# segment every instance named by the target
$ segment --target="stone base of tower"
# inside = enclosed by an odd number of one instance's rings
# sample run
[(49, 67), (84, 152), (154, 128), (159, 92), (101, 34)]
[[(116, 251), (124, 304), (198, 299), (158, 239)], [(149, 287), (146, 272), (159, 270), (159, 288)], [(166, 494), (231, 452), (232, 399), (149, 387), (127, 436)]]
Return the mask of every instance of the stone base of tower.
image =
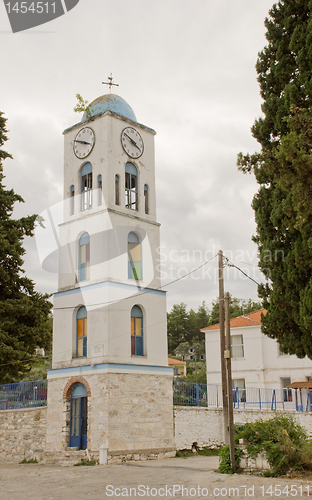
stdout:
[[(97, 372), (93, 367), (84, 367), (83, 372), (73, 374), (71, 370), (62, 369), (60, 374), (58, 370), (53, 370), (49, 373), (48, 392), (47, 425), (47, 456), (63, 457), (70, 452), (71, 392), (77, 383), (81, 383), (85, 386), (87, 393), (87, 448), (89, 456), (98, 459), (101, 447), (108, 450), (108, 462), (117, 462), (127, 460), (135, 460), (175, 455), (173, 423), (172, 375), (160, 374), (119, 372), (100, 372), (100, 366)], [(120, 365), (124, 371), (127, 365)]]

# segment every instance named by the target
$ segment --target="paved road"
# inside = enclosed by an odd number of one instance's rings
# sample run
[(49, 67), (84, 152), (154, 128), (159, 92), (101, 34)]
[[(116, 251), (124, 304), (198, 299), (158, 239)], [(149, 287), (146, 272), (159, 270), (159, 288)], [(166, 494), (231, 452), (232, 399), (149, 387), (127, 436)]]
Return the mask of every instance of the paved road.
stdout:
[(304, 479), (274, 478), (265, 478), (254, 475), (235, 474), (231, 476), (214, 472), (218, 465), (218, 457), (205, 457), (198, 456), (185, 459), (180, 458), (126, 463), (128, 464), (87, 467), (75, 467), (47, 466), (38, 464), (18, 465), (0, 465), (0, 500), (102, 500), (108, 498), (158, 498), (235, 498), (274, 499), (278, 497), (282, 499), (287, 499), (312, 496), (312, 482)]

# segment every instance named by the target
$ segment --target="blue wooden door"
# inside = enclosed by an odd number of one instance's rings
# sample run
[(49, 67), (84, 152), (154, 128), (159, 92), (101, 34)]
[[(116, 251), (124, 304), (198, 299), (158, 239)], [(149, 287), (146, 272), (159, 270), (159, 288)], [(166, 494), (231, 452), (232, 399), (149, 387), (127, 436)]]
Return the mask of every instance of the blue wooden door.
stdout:
[(71, 408), (70, 431), (70, 447), (78, 447), (78, 449), (87, 449), (87, 400), (85, 387), (81, 384), (78, 384), (74, 389), (71, 396)]

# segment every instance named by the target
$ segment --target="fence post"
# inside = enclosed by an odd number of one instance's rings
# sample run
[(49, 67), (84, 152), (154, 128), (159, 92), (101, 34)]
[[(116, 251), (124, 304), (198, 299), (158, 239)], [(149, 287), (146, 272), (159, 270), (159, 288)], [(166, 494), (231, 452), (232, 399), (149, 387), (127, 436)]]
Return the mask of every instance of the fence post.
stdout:
[[(217, 409), (219, 407), (218, 400), (218, 386), (216, 386), (217, 388), (217, 392), (216, 396), (217, 402)], [(208, 386), (207, 389), (208, 391)]]
[(261, 390), (259, 387), (259, 406), (261, 410)]
[(199, 397), (199, 385), (200, 384), (196, 383), (196, 396), (197, 406), (200, 406)]
[(276, 408), (276, 394), (275, 389), (273, 390), (272, 399), (271, 410), (273, 410), (274, 403), (275, 401), (275, 410)]

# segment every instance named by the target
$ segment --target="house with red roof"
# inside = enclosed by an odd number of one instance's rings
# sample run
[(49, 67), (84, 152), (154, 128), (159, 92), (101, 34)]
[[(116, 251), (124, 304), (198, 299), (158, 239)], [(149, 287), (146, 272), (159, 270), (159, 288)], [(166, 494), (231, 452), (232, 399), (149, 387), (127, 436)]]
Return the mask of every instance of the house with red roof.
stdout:
[(173, 358), (168, 358), (168, 366), (172, 367), (174, 372), (174, 376), (179, 376), (183, 375), (186, 376), (186, 363), (185, 361), (181, 361)]
[[(267, 310), (263, 309), (231, 319), (230, 323), (231, 335), (231, 359), (233, 386), (238, 388), (242, 396), (246, 387), (277, 389), (285, 389), (284, 401), (288, 398), (287, 386), (293, 382), (299, 381), (312, 381), (312, 360), (306, 358), (300, 359), (293, 355), (286, 355), (279, 350), (279, 345), (277, 341), (268, 337), (261, 332), (261, 320)], [(207, 384), (221, 384), (220, 325), (214, 324), (200, 330), (205, 333), (207, 380)]]

